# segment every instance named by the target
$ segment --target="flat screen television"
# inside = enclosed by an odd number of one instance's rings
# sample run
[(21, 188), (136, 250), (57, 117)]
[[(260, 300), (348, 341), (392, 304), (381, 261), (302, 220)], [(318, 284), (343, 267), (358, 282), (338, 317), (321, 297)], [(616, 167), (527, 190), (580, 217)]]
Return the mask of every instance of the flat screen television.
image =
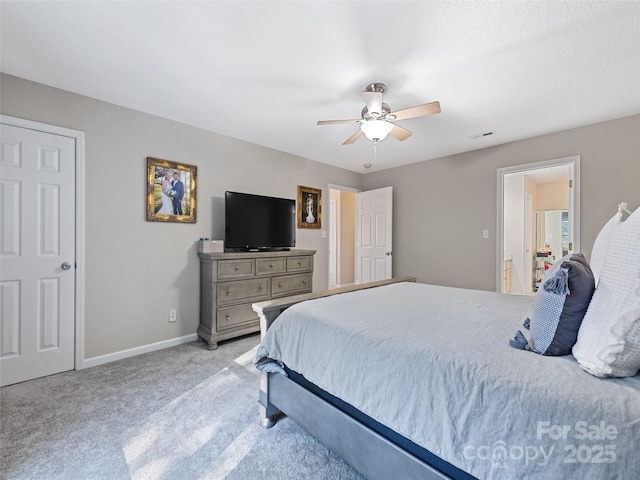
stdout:
[(287, 250), (295, 246), (296, 220), (296, 209), (295, 200), (228, 191), (225, 194), (225, 234), (224, 245), (225, 251)]

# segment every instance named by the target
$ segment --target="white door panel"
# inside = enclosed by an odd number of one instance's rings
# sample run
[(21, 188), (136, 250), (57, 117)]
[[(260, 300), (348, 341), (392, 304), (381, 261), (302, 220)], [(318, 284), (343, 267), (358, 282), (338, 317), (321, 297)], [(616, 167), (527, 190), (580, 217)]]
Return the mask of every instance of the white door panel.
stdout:
[(376, 270), (375, 281), (391, 278), (391, 275), (389, 269), (389, 262), (386, 258), (380, 259), (382, 258), (376, 258)]
[(360, 257), (360, 274), (359, 278), (364, 279), (356, 283), (365, 283), (371, 281), (371, 271), (372, 257)]
[(2, 124), (0, 200), (0, 223), (2, 230), (0, 249), (1, 272), (0, 277), (0, 385), (6, 385), (60, 372), (74, 368), (75, 338), (75, 318), (74, 314), (75, 288), (75, 139)]

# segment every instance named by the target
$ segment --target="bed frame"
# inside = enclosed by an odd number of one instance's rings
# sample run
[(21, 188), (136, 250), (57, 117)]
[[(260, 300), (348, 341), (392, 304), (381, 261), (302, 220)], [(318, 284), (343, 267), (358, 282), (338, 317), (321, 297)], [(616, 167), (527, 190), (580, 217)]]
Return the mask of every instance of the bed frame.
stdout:
[[(260, 423), (263, 428), (271, 428), (280, 416), (287, 415), (322, 443), (352, 466), (369, 480), (385, 480), (392, 478), (431, 480), (450, 480), (450, 478), (388, 440), (353, 418), (288, 378), (276, 373), (261, 372), (260, 385)], [(294, 296), (254, 304), (253, 309), (260, 317), (261, 332), (262, 338), (279, 314), (291, 305), (308, 300), (396, 283), (409, 281), (416, 282), (414, 277), (400, 277), (392, 279), (368, 283), (321, 292)]]

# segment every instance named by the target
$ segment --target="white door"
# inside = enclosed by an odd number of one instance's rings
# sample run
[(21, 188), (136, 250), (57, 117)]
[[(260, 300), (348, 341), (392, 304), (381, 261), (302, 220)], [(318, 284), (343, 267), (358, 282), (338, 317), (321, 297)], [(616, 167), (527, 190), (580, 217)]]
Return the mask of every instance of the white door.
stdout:
[(392, 186), (379, 189), (358, 193), (356, 197), (356, 217), (357, 221), (356, 236), (356, 283), (364, 283), (392, 278), (392, 199), (393, 195)]
[(1, 125), (0, 174), (0, 223), (2, 230), (0, 241), (0, 381), (2, 386), (69, 370), (74, 368), (75, 340), (75, 142), (73, 138), (6, 125)]
[(525, 277), (524, 293), (527, 294), (532, 293), (534, 281), (533, 262), (533, 217), (533, 197), (530, 193), (525, 193), (524, 229), (525, 259), (524, 257), (525, 272), (524, 279)]

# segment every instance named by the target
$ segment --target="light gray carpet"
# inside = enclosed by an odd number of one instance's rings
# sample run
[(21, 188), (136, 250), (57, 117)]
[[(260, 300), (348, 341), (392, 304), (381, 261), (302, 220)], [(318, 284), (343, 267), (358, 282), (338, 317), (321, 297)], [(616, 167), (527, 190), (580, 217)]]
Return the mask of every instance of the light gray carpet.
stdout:
[(264, 430), (258, 424), (257, 406), (259, 375), (252, 365), (253, 352), (259, 341), (259, 334), (221, 343), (218, 350), (208, 351), (204, 343), (194, 342), (80, 371), (68, 372), (7, 387), (0, 389), (0, 475), (3, 480), (36, 479), (281, 479), (364, 479), (358, 473), (288, 418), (281, 419), (274, 428)]

